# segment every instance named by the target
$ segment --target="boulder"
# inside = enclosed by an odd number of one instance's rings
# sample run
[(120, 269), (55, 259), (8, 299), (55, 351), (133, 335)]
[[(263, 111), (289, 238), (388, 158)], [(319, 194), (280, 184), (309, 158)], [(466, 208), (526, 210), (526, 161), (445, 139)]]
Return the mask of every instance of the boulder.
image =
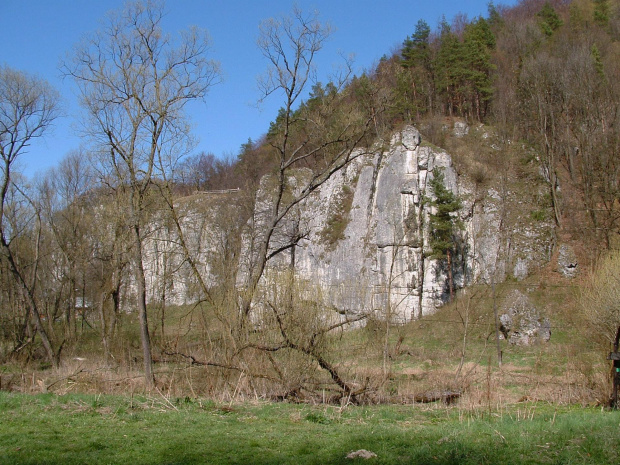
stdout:
[(550, 323), (548, 319), (541, 316), (539, 311), (533, 304), (529, 298), (518, 290), (514, 290), (506, 299), (502, 306), (503, 310), (499, 317), (501, 325), (500, 328), (505, 338), (512, 344), (525, 346), (540, 342), (548, 342), (551, 335)]
[(454, 122), (453, 131), (453, 135), (456, 137), (462, 137), (466, 136), (469, 132), (469, 127), (466, 122), (462, 121), (456, 121)]
[(558, 266), (558, 270), (564, 277), (573, 279), (577, 275), (579, 271), (578, 266), (578, 261), (574, 249), (570, 246), (566, 244), (562, 244), (559, 249), (557, 264)]
[(348, 459), (354, 459), (358, 458), (365, 459), (369, 459), (377, 457), (377, 454), (373, 452), (363, 449), (359, 449), (361, 450), (354, 451), (350, 453), (345, 457)]

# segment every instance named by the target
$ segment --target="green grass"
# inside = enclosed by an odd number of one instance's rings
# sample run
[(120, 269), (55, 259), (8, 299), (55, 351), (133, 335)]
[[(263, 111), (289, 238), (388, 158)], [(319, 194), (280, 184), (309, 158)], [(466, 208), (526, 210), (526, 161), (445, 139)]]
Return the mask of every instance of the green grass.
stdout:
[(0, 397), (0, 464), (125, 464), (323, 464), (366, 463), (363, 459), (347, 460), (346, 455), (353, 450), (366, 449), (376, 453), (377, 457), (367, 462), (378, 464), (532, 464), (589, 463), (611, 464), (620, 462), (620, 444), (618, 440), (620, 413), (573, 407), (554, 407), (547, 404), (522, 404), (499, 412), (465, 411), (455, 408), (398, 406), (348, 407), (343, 409), (334, 407), (283, 404), (217, 405), (212, 402), (189, 399), (139, 398), (78, 395), (58, 396), (47, 394), (28, 396), (1, 392)]

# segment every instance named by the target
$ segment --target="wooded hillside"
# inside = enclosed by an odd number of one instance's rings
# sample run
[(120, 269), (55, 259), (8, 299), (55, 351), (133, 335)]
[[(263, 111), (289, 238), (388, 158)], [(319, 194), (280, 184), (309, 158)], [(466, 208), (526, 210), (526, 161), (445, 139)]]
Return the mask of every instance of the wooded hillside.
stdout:
[[(295, 9), (290, 17), (261, 22), (259, 46), (270, 68), (259, 83), (264, 97), (280, 92), (284, 96), (280, 110), (260, 140), (244, 143), (236, 158), (221, 160), (208, 153), (193, 154), (190, 128), (183, 111), (186, 104), (202, 97), (219, 78), (218, 65), (207, 59), (208, 38), (190, 30), (179, 44), (172, 44), (161, 32), (162, 8), (133, 3), (75, 51), (62, 67), (66, 76), (77, 83), (88, 119), (84, 146), (39, 180), (29, 183), (17, 171), (16, 162), (31, 140), (42, 136), (59, 112), (57, 95), (45, 82), (4, 66), (0, 70), (0, 147), (3, 167), (0, 200), (0, 363), (44, 363), (55, 368), (85, 350), (109, 364), (140, 362), (148, 389), (156, 385), (153, 361), (170, 361), (213, 369), (211, 389), (223, 389), (241, 374), (292, 399), (328, 390), (333, 399), (358, 398), (389, 379), (390, 345), (402, 346), (390, 338), (389, 323), (372, 320), (383, 331), (376, 343), (384, 379), (379, 383), (363, 371), (352, 374), (338, 363), (337, 340), (342, 330), (370, 316), (345, 317), (320, 303), (320, 289), (283, 272), (261, 289), (269, 264), (308, 237), (299, 214), (301, 205), (336, 175), (368, 151), (386, 149), (393, 133), (410, 124), (418, 128), (426, 142), (454, 152), (457, 171), (472, 178), (478, 192), (491, 178), (514, 177), (527, 191), (531, 178), (541, 173), (546, 192), (532, 213), (555, 223), (555, 237), (574, 244), (594, 264), (597, 257), (620, 246), (620, 5), (610, 0), (522, 0), (512, 8), (490, 5), (487, 17), (443, 19), (435, 28), (420, 19), (398, 49), (361, 75), (353, 75), (349, 62), (339, 79), (324, 84), (312, 81), (314, 59), (331, 32), (318, 18)], [(432, 255), (448, 259), (451, 298), (454, 224), (448, 224), (461, 202), (432, 181), (451, 208), (431, 226), (437, 237)], [(333, 208), (332, 229), (322, 233), (326, 241), (339, 241), (353, 197), (344, 193)], [(183, 274), (191, 284), (185, 309), (169, 304), (174, 274)], [(450, 137), (455, 122), (481, 130), (479, 139)], [(156, 288), (145, 273), (145, 263), (154, 256), (163, 286)], [(163, 229), (174, 232), (175, 260), (165, 258), (170, 244), (156, 239)], [(205, 231), (216, 231), (216, 244), (205, 247), (202, 241)], [(201, 261), (196, 248), (210, 256), (210, 264)]]

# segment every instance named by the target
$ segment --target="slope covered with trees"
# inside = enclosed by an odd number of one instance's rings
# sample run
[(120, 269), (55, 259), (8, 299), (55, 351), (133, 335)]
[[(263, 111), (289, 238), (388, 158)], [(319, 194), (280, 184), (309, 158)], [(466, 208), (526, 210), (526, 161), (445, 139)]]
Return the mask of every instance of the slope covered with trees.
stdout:
[[(618, 156), (618, 102), (620, 97), (617, 81), (620, 46), (620, 12), (618, 6), (607, 0), (546, 1), (542, 0), (524, 0), (512, 8), (490, 5), (488, 16), (471, 19), (457, 16), (451, 23), (444, 18), (435, 31), (423, 19), (414, 24), (411, 36), (405, 38), (398, 53), (383, 58), (376, 66), (360, 76), (354, 76), (344, 89), (328, 84), (316, 84), (309, 98), (295, 110), (299, 120), (307, 109), (332, 100), (339, 93), (349, 100), (354, 99), (371, 115), (373, 124), (371, 137), (384, 137), (402, 124), (410, 123), (422, 128), (426, 137), (441, 146), (441, 118), (457, 118), (494, 127), (503, 143), (523, 143), (537, 154), (539, 163), (547, 178), (555, 222), (580, 238), (585, 234), (597, 247), (609, 248), (620, 230), (617, 208), (619, 167)], [(237, 160), (228, 167), (238, 178), (231, 183), (236, 186), (267, 173), (272, 162), (269, 153), (270, 139), (277, 135), (283, 116), (282, 112), (272, 124), (264, 140), (250, 141), (242, 147)], [(227, 176), (213, 176), (221, 180)]]
[[(0, 146), (3, 166), (0, 212), (0, 361), (43, 360), (54, 367), (86, 347), (84, 334), (90, 334), (90, 349), (108, 364), (134, 362), (136, 334), (132, 319), (137, 314), (146, 387), (157, 383), (153, 362), (165, 360), (208, 368), (212, 389), (222, 389), (247, 376), (246, 392), (264, 383), (291, 399), (328, 390), (336, 398), (355, 398), (370, 389), (370, 378), (339, 365), (335, 333), (354, 322), (330, 320), (320, 302), (319, 290), (284, 271), (271, 281), (269, 293), (258, 288), (269, 263), (308, 237), (301, 217), (281, 235), (285, 217), (297, 216), (304, 201), (371, 147), (380, 152), (395, 130), (412, 123), (435, 145), (452, 144), (448, 135), (455, 120), (481, 129), (481, 138), (462, 139), (454, 151), (467, 153), (456, 166), (473, 179), (477, 195), (491, 179), (520, 178), (525, 184), (534, 171), (542, 174), (546, 191), (535, 214), (553, 219), (557, 236), (595, 257), (619, 246), (620, 225), (620, 6), (609, 0), (522, 0), (512, 8), (490, 5), (487, 17), (443, 19), (435, 29), (420, 19), (398, 51), (361, 75), (353, 76), (348, 62), (341, 77), (325, 84), (312, 81), (313, 61), (331, 32), (317, 17), (295, 10), (292, 15), (262, 22), (259, 45), (269, 69), (259, 82), (265, 98), (281, 92), (282, 108), (261, 139), (243, 144), (237, 157), (220, 161), (210, 154), (191, 154), (192, 142), (183, 110), (187, 101), (203, 97), (219, 76), (218, 65), (208, 59), (205, 38), (197, 31), (187, 32), (178, 48), (168, 42), (161, 28), (162, 4), (131, 4), (78, 49), (63, 70), (80, 85), (90, 145), (70, 156), (41, 180), (31, 185), (14, 171), (15, 163), (32, 138), (40, 137), (57, 115), (57, 94), (38, 79), (7, 68), (0, 69)], [(447, 261), (452, 286), (453, 235), (459, 224), (451, 219), (462, 203), (445, 189), (437, 172), (430, 201), (437, 211), (428, 224), (434, 237), (431, 254)], [(174, 274), (182, 274), (191, 287), (191, 309), (170, 308), (169, 301)], [(203, 246), (203, 230), (218, 230), (217, 244), (209, 252), (214, 266), (201, 262), (192, 251)], [(159, 287), (144, 276), (144, 254), (152, 254), (162, 277)], [(381, 350), (384, 369), (390, 359), (389, 323), (385, 323)], [(177, 253), (157, 239), (164, 230), (173, 235)], [(386, 368), (375, 387), (388, 382), (390, 374)], [(169, 314), (180, 315), (170, 328)], [(145, 239), (157, 245), (146, 251)], [(249, 272), (239, 272), (242, 260)]]

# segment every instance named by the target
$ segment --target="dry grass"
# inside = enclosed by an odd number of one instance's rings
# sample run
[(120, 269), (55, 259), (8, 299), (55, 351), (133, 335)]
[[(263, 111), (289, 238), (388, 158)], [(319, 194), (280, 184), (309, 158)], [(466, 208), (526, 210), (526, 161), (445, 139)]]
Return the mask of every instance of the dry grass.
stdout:
[[(467, 297), (459, 296), (456, 303), (443, 307), (435, 314), (404, 326), (390, 328), (388, 365), (384, 364), (385, 339), (380, 324), (373, 329), (361, 328), (340, 333), (329, 340), (325, 350), (333, 364), (355, 389), (367, 388), (359, 401), (373, 403), (412, 403), (415, 397), (427, 392), (447, 390), (462, 392), (458, 404), (462, 409), (488, 408), (517, 403), (524, 399), (563, 404), (605, 404), (610, 393), (609, 368), (605, 353), (583, 336), (583, 324), (571, 282), (562, 279), (551, 267), (520, 283), (510, 282), (496, 286), (497, 301), (517, 287), (521, 288), (552, 322), (552, 337), (549, 343), (526, 347), (512, 346), (502, 339), (503, 365), (498, 366), (491, 289), (479, 288), (469, 301), (467, 337), (464, 324)], [(226, 403), (262, 399), (271, 400), (280, 398), (288, 391), (296, 391), (297, 400), (315, 402), (327, 401), (334, 392), (334, 386), (327, 375), (316, 363), (301, 359), (291, 352), (273, 353), (273, 362), (263, 354), (247, 351), (235, 359), (229, 368), (198, 365), (186, 357), (157, 355), (155, 367), (157, 384), (153, 395), (163, 398), (207, 398)], [(28, 393), (52, 392), (59, 394), (77, 393), (131, 395), (146, 394), (137, 347), (123, 347), (114, 363), (108, 363), (95, 353), (76, 355), (67, 351), (60, 369), (42, 369), (33, 363), (3, 365), (0, 369), (0, 389)], [(176, 348), (181, 352), (193, 353), (198, 361), (206, 361), (208, 348), (198, 340)], [(171, 331), (185, 332), (180, 320), (166, 324)]]
[[(457, 378), (458, 364), (447, 346), (446, 351), (435, 351), (433, 358), (417, 358), (405, 353), (407, 363), (393, 363), (388, 377), (378, 366), (349, 371), (353, 384), (359, 386), (365, 383), (370, 390), (364, 401), (379, 403), (413, 403), (413, 399), (426, 392), (442, 390), (463, 392), (457, 405), (462, 409), (493, 408), (526, 400), (533, 400), (559, 404), (604, 404), (610, 392), (605, 360), (596, 361), (567, 350), (560, 358), (553, 347), (537, 348), (535, 357), (516, 358), (514, 353), (509, 356), (516, 361), (503, 363), (499, 368), (489, 348), (483, 350), (487, 357), (476, 357), (475, 349), (461, 368)], [(58, 370), (34, 370), (25, 368), (20, 371), (4, 372), (1, 376), (3, 390), (31, 393), (53, 392), (61, 395), (72, 393), (136, 395), (145, 393), (143, 377), (139, 366), (108, 366), (103, 361), (85, 360), (66, 360)], [(247, 373), (187, 365), (164, 363), (156, 365), (156, 393), (164, 398), (208, 398), (223, 402), (237, 402), (252, 399), (271, 399), (282, 390), (267, 380), (251, 376)]]

